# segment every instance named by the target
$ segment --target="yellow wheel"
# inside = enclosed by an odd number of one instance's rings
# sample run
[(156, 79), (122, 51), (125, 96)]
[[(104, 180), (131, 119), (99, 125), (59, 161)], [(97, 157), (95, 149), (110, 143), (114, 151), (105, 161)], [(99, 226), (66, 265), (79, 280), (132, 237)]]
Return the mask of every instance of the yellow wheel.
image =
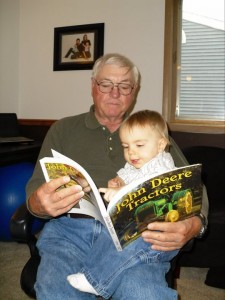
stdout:
[(179, 218), (179, 214), (177, 210), (171, 210), (166, 214), (165, 221), (168, 222), (176, 222)]
[(137, 232), (133, 233), (134, 234), (129, 234), (129, 232), (126, 232), (124, 236), (124, 240), (127, 242), (131, 239), (135, 237), (137, 234)]
[(192, 193), (190, 191), (186, 191), (184, 195), (179, 199), (178, 204), (178, 208), (184, 211), (188, 214), (191, 213), (192, 209), (192, 198), (193, 200)]
[(184, 190), (180, 192), (176, 192), (175, 195), (174, 200), (177, 201), (177, 208), (180, 214), (188, 214), (192, 212), (193, 197), (192, 194), (191, 190)]
[(192, 209), (192, 194), (189, 192), (187, 192), (185, 199), (185, 208), (187, 213), (191, 213)]

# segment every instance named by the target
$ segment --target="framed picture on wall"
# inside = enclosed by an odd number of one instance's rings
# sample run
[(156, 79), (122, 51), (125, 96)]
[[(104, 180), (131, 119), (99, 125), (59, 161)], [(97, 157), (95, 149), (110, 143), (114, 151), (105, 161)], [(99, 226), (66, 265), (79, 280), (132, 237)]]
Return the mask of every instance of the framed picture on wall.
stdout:
[(92, 69), (94, 63), (99, 57), (103, 55), (104, 47), (104, 23), (98, 23), (94, 24), (88, 24), (75, 26), (61, 27), (54, 28), (54, 52), (53, 67), (53, 71), (78, 70), (85, 70)]

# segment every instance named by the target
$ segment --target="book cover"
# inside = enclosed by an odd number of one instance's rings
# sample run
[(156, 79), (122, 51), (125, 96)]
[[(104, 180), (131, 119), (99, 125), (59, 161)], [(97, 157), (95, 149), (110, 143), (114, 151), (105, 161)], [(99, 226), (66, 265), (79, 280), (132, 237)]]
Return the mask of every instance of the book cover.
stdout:
[(202, 201), (201, 164), (197, 164), (175, 169), (163, 174), (150, 178), (146, 178), (135, 183), (135, 186), (129, 185), (119, 192), (110, 203), (107, 210), (109, 214), (121, 244), (122, 248), (140, 236), (141, 232), (145, 231), (149, 222), (160, 221), (175, 222), (195, 215), (200, 213)]
[(71, 209), (68, 213), (77, 213), (89, 215), (99, 220), (102, 224), (106, 226), (118, 251), (120, 251), (130, 243), (139, 237), (150, 222), (159, 221), (164, 221), (175, 222), (192, 216), (200, 213), (202, 200), (201, 164), (197, 164), (178, 168), (154, 177), (146, 177), (123, 187), (114, 197), (110, 202), (107, 208), (93, 180), (82, 166), (65, 156), (53, 150), (52, 149), (53, 157), (46, 157), (40, 160), (41, 165), (46, 181), (67, 175), (71, 178), (70, 182), (60, 188), (69, 186), (72, 184), (79, 184), (79, 178), (85, 178), (89, 184), (90, 188), (90, 192), (86, 193), (76, 206)]

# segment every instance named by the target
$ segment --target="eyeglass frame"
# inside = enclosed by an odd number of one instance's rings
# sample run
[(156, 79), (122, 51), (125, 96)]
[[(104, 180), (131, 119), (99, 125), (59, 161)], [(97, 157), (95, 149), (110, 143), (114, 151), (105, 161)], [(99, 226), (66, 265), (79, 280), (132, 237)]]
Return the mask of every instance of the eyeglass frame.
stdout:
[[(103, 80), (99, 82), (94, 77), (91, 79), (95, 79), (94, 80), (98, 86), (100, 92), (103, 93), (108, 94), (112, 92), (115, 87), (117, 87), (120, 94), (124, 96), (127, 96), (131, 94), (135, 86), (134, 84), (133, 86), (127, 83), (119, 82), (121, 83), (113, 83), (112, 81), (108, 80)], [(104, 83), (102, 82), (107, 82), (111, 84), (112, 84), (111, 90), (109, 92), (105, 92), (101, 91), (100, 86), (101, 88), (101, 83)], [(127, 94), (123, 95), (125, 94), (121, 93), (119, 86), (122, 84), (124, 84), (130, 87), (131, 89), (131, 91)]]

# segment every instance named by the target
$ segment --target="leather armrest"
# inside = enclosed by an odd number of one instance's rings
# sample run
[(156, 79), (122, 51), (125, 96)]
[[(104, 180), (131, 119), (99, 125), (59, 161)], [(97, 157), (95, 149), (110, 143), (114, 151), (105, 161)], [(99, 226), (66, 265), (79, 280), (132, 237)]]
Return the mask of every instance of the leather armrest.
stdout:
[(26, 206), (26, 203), (23, 203), (15, 212), (11, 218), (10, 223), (10, 232), (12, 237), (15, 241), (22, 242), (28, 242), (28, 240), (32, 239), (33, 234), (32, 233), (32, 223), (35, 217), (29, 212)]
[(191, 250), (194, 244), (195, 239), (194, 238), (190, 240), (182, 247), (181, 251), (182, 249), (182, 252), (187, 252)]

